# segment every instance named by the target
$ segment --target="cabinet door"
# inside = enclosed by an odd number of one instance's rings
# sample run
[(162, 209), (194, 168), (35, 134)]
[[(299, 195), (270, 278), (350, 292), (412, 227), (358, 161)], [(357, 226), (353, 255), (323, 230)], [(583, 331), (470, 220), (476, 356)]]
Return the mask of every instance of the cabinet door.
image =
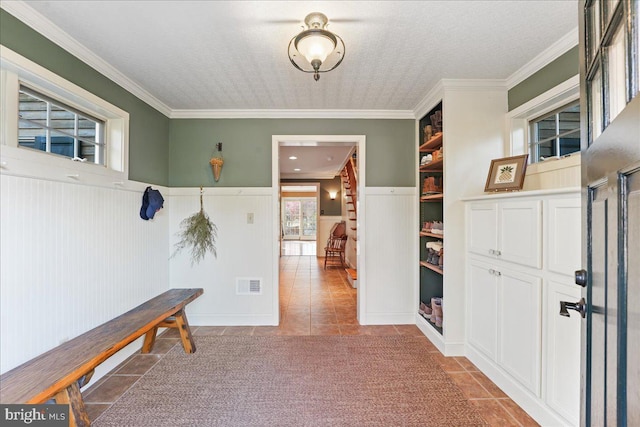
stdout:
[(498, 258), (503, 260), (541, 269), (542, 222), (540, 201), (521, 201), (519, 202), (507, 202), (499, 204), (498, 221)]
[(500, 279), (498, 290), (499, 296), (498, 320), (499, 324), (499, 353), (498, 362), (500, 366), (508, 372), (536, 395), (540, 397), (541, 347), (541, 319), (542, 315), (541, 294), (541, 279), (518, 272), (500, 268)]
[(554, 199), (546, 201), (545, 248), (545, 257), (548, 270), (573, 277), (574, 271), (581, 268), (581, 201), (579, 195), (572, 198)]
[(493, 256), (498, 247), (497, 242), (497, 212), (495, 203), (473, 203), (468, 205), (467, 216), (468, 221), (467, 230), (467, 250), (473, 253), (486, 256)]
[(468, 265), (468, 284), (469, 288), (468, 293), (469, 297), (468, 304), (468, 319), (469, 343), (488, 356), (493, 360), (496, 360), (497, 337), (497, 276), (491, 273), (493, 270), (490, 264), (471, 259)]
[(559, 315), (560, 301), (579, 301), (581, 294), (581, 289), (575, 285), (561, 283), (553, 281), (548, 281), (546, 301), (546, 359), (544, 374), (547, 404), (573, 425), (578, 425), (580, 420), (580, 345), (581, 317), (572, 312), (571, 317), (563, 317)]

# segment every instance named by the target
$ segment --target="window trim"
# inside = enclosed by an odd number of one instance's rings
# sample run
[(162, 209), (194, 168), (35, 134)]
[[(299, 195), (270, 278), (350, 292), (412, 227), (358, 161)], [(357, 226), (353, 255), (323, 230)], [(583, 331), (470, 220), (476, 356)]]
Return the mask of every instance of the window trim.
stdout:
[[(505, 151), (511, 156), (521, 155), (529, 153), (529, 143), (530, 137), (529, 126), (529, 122), (562, 107), (563, 106), (580, 99), (580, 76), (577, 74), (544, 93), (507, 113), (506, 118), (507, 137), (506, 140), (508, 145)], [(553, 162), (555, 168), (563, 168), (565, 163), (572, 163), (575, 159), (564, 158)], [(531, 163), (528, 167), (528, 172), (535, 173), (538, 166), (546, 162), (539, 162), (537, 163)], [(570, 157), (580, 156), (580, 152), (575, 152)]]
[[(129, 113), (9, 49), (0, 44), (0, 155), (2, 159), (0, 165), (2, 173), (7, 173), (46, 179), (94, 183), (121, 183), (128, 179)], [(104, 122), (104, 135), (107, 148), (105, 154), (105, 165), (91, 164), (73, 161), (66, 157), (51, 155), (42, 151), (25, 149), (18, 146), (18, 116), (19, 88), (21, 84)]]

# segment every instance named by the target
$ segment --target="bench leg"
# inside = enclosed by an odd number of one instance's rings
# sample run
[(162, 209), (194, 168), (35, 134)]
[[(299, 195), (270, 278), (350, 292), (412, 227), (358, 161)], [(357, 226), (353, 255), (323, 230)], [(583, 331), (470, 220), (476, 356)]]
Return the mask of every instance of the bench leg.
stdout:
[(183, 310), (179, 310), (175, 315), (176, 325), (179, 331), (181, 337), (182, 343), (185, 353), (194, 353), (196, 350), (195, 342), (191, 333), (186, 314)]
[(156, 337), (158, 326), (155, 326), (150, 330), (146, 333), (143, 345), (141, 351), (141, 353), (149, 353), (152, 349), (154, 345)]
[(91, 423), (88, 415), (78, 386), (76, 382), (73, 382), (70, 386), (56, 394), (55, 398), (56, 404), (68, 404), (70, 409), (69, 414), (69, 427), (89, 427)]
[(183, 347), (186, 353), (194, 353), (196, 349), (192, 334), (191, 333), (185, 311), (180, 309), (175, 315), (168, 318), (161, 322), (146, 333), (144, 342), (140, 353), (149, 353), (152, 349), (156, 339), (157, 331), (159, 327), (175, 328), (179, 331)]

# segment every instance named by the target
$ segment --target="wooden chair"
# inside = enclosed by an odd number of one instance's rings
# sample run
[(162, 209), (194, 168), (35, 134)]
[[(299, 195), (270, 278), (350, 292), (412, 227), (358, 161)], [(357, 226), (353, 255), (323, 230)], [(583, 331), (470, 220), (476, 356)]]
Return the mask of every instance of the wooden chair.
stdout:
[(343, 268), (345, 265), (345, 250), (348, 237), (346, 233), (346, 225), (345, 221), (340, 221), (342, 222), (335, 223), (331, 230), (327, 243), (324, 249), (325, 253), (324, 269), (326, 270), (327, 260), (330, 257), (338, 257)]

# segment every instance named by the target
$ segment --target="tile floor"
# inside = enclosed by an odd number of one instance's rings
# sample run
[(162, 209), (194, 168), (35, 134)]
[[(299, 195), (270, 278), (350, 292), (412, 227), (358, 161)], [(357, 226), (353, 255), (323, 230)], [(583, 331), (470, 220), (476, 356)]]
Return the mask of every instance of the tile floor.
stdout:
[[(345, 271), (337, 267), (322, 269), (322, 260), (312, 256), (282, 256), (280, 271), (280, 306), (281, 322), (279, 326), (253, 327), (238, 326), (230, 327), (191, 327), (194, 336), (217, 335), (383, 335), (403, 334), (425, 337), (415, 325), (359, 326), (356, 316), (356, 290), (348, 284)], [(471, 404), (475, 405), (490, 426), (538, 426), (536, 422), (523, 411), (465, 357), (444, 357), (434, 345), (429, 352), (458, 385)], [(151, 354), (135, 354), (82, 393), (91, 419), (93, 420), (114, 402), (167, 352), (179, 342), (177, 330), (169, 330), (158, 338)]]

